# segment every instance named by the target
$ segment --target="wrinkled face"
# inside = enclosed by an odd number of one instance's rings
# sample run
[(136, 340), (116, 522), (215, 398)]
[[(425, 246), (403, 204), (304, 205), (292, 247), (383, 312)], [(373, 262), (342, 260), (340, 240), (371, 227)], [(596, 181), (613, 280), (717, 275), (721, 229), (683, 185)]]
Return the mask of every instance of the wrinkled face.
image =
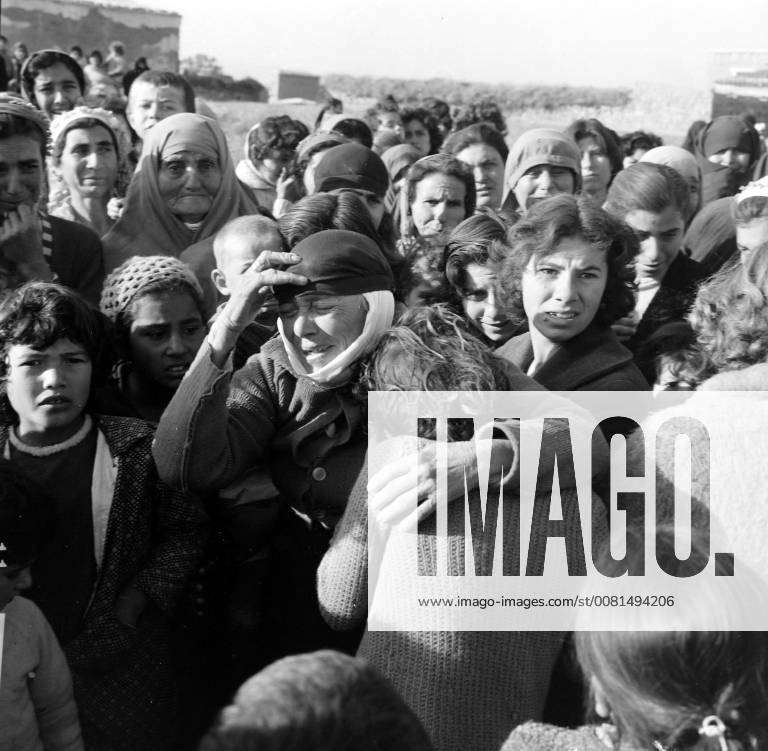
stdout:
[(83, 94), (74, 73), (61, 62), (39, 72), (35, 78), (33, 92), (38, 108), (51, 118), (60, 113), (72, 110), (79, 102)]
[(464, 289), (460, 290), (461, 302), (465, 318), (489, 340), (496, 345), (500, 345), (512, 336), (516, 327), (505, 315), (501, 301), (498, 281), (495, 274), (487, 266), (476, 263), (470, 263), (465, 268)]
[(414, 225), (419, 235), (431, 244), (438, 245), (445, 245), (451, 232), (466, 216), (465, 200), (466, 196), (466, 185), (456, 177), (439, 173), (429, 173), (416, 185), (414, 199), (411, 205), (411, 209)]
[(584, 331), (593, 320), (600, 306), (607, 281), (608, 269), (605, 253), (579, 237), (564, 238), (549, 255), (531, 258), (524, 271), (522, 281), (523, 305), (530, 325), (551, 342), (563, 342), (571, 339)]
[(27, 443), (34, 445), (50, 445), (63, 441), (78, 430), (82, 423), (82, 414), (89, 396), (92, 370), (91, 359), (83, 346), (63, 337), (49, 347), (39, 351), (27, 345), (11, 345), (7, 353), (7, 370), (6, 383), (9, 402), (19, 418), (19, 437)]
[(208, 155), (190, 151), (182, 151), (168, 158), (162, 158), (158, 175), (158, 185), (161, 196), (169, 210), (181, 221), (195, 223), (203, 220), (211, 207), (222, 180), (222, 173), (218, 160)]
[(367, 314), (367, 305), (363, 296), (359, 294), (351, 295), (333, 296), (318, 293), (303, 295), (292, 301), (280, 304), (278, 310), (286, 339), (296, 350), (306, 370), (311, 373), (317, 371), (332, 361), (349, 347), (362, 333)]
[(130, 356), (135, 370), (145, 382), (156, 384), (164, 389), (175, 390), (190, 366), (206, 334), (206, 330), (200, 312), (190, 294), (182, 289), (163, 293), (151, 293), (134, 300), (131, 307), (132, 320), (129, 333)]
[(470, 146), (457, 153), (456, 157), (472, 169), (476, 188), (477, 200), (477, 207), (487, 206), (497, 210), (501, 204), (504, 181), (504, 162), (498, 151), (488, 144), (478, 143)]
[(129, 97), (126, 114), (130, 125), (140, 138), (146, 139), (148, 133), (155, 124), (174, 114), (187, 112), (183, 90), (167, 85), (160, 86), (144, 81), (135, 81), (130, 88)]
[(58, 169), (70, 192), (78, 193), (87, 198), (96, 198), (109, 197), (117, 179), (118, 165), (117, 155), (112, 137), (107, 129), (101, 125), (89, 129), (78, 128), (67, 131)]
[(29, 566), (24, 566), (8, 565), (0, 569), (0, 612), (2, 612), (6, 605), (17, 595), (28, 589), (32, 583), (32, 579)]
[(403, 123), (403, 134), (404, 142), (411, 145), (417, 149), (422, 157), (429, 155), (431, 149), (431, 145), (429, 133), (426, 127), (421, 121), (415, 119), (407, 122)]
[(682, 246), (684, 233), (684, 220), (679, 211), (670, 206), (660, 213), (637, 210), (630, 212), (624, 216), (624, 221), (633, 228), (640, 244), (640, 252), (636, 260), (636, 279), (652, 279), (660, 283)]
[(707, 157), (708, 161), (728, 168), (733, 172), (739, 174), (745, 174), (749, 168), (750, 162), (750, 153), (734, 148), (727, 148), (719, 151)]
[(528, 169), (513, 188), (513, 192), (520, 208), (525, 212), (535, 203), (557, 194), (573, 194), (575, 190), (575, 177), (573, 172), (565, 167), (546, 164), (541, 164)]
[(40, 145), (37, 139), (21, 135), (0, 139), (0, 213), (16, 210), (22, 204), (31, 207), (35, 206), (40, 196), (43, 170), (43, 161)]
[(768, 242), (768, 218), (757, 218), (747, 223), (736, 225), (736, 241), (742, 263), (745, 263), (749, 255)]
[(577, 141), (582, 156), (581, 165), (583, 192), (602, 202), (604, 200), (611, 177), (611, 165), (610, 160), (602, 145), (594, 136), (587, 136)]

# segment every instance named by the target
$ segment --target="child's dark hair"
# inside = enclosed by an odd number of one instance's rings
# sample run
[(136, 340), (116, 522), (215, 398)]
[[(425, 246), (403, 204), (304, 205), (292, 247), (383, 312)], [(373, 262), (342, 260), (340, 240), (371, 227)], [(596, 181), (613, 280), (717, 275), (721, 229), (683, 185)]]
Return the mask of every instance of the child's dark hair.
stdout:
[(386, 680), (376, 670), (361, 659), (328, 650), (282, 658), (249, 679), (239, 690), (232, 704), (223, 710), (218, 721), (199, 745), (199, 751), (344, 751), (367, 748), (379, 751), (432, 751), (432, 745), (425, 730), (412, 711)]
[[(712, 631), (678, 630), (674, 631), (644, 630), (640, 619), (637, 624), (641, 630), (577, 631), (575, 638), (579, 662), (592, 686), (600, 691), (610, 708), (612, 720), (620, 735), (622, 748), (659, 748), (678, 751), (718, 751), (724, 747), (720, 739), (732, 750), (764, 749), (768, 740), (768, 633), (761, 631), (727, 631), (728, 614), (744, 608), (745, 591), (743, 585), (732, 588), (734, 598), (722, 597), (722, 589), (710, 588), (711, 577), (701, 582), (702, 607), (723, 611), (724, 630)], [(655, 530), (657, 558), (677, 565), (674, 575), (685, 576), (698, 570), (709, 558), (709, 538), (694, 527), (691, 536), (691, 557), (685, 562), (678, 561), (674, 550), (675, 538), (672, 526), (665, 524)], [(722, 732), (712, 737), (701, 731), (715, 717)], [(636, 539), (627, 549), (642, 550), (641, 532), (630, 530)], [(730, 565), (716, 562), (715, 567), (720, 576), (732, 572)], [(688, 614), (683, 614), (680, 621), (669, 621), (672, 628), (677, 623), (690, 623)], [(754, 595), (758, 597), (762, 583), (755, 579)]]
[(15, 414), (7, 401), (5, 382), (8, 372), (8, 350), (15, 345), (24, 345), (39, 350), (47, 349), (60, 339), (68, 339), (84, 347), (93, 365), (92, 387), (104, 383), (108, 374), (112, 359), (108, 321), (76, 292), (69, 288), (55, 283), (31, 282), (11, 292), (0, 303), (0, 393), (0, 418), (7, 422), (15, 422)]
[(38, 557), (52, 539), (56, 527), (55, 505), (44, 489), (8, 460), (0, 458), (0, 540), (5, 548), (0, 554), (0, 559), (8, 566), (27, 566)]
[(658, 379), (660, 367), (665, 364), (670, 365), (675, 376), (682, 380), (694, 382), (693, 376), (695, 369), (689, 373), (690, 363), (696, 360), (698, 355), (698, 349), (696, 343), (696, 333), (687, 321), (673, 321), (665, 324), (644, 340), (638, 348), (635, 357), (635, 361), (649, 384), (654, 384)]

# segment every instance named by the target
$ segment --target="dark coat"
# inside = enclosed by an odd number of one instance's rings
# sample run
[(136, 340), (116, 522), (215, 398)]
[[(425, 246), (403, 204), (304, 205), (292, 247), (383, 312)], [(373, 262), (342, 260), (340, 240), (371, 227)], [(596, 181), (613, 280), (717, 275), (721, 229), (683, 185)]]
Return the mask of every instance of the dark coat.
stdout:
[[(171, 724), (168, 714), (174, 711), (174, 693), (169, 663), (168, 621), (190, 573), (194, 570), (207, 537), (206, 517), (192, 499), (160, 484), (151, 454), (152, 428), (142, 421), (101, 415), (94, 420), (105, 437), (116, 466), (115, 486), (108, 520), (102, 565), (80, 634), (63, 647), (73, 675), (75, 693), (86, 745), (101, 751), (166, 748), (164, 741)], [(114, 613), (119, 594), (129, 585), (139, 589), (151, 600), (134, 630), (119, 623)], [(0, 426), (0, 446), (8, 440), (8, 426)]]
[(52, 240), (50, 257), (48, 261), (52, 270), (58, 277), (61, 283), (76, 290), (89, 302), (98, 305), (105, 274), (102, 244), (97, 234), (85, 226), (53, 216), (47, 216), (51, 228)]

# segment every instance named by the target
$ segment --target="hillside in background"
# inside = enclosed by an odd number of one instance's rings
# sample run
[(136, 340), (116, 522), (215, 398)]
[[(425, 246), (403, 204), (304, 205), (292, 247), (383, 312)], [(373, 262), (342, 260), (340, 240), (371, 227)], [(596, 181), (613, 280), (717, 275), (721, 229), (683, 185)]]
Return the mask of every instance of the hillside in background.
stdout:
[(474, 82), (464, 82), (441, 78), (422, 80), (415, 79), (409, 80), (333, 74), (322, 77), (324, 86), (344, 98), (362, 98), (381, 99), (390, 94), (400, 103), (411, 104), (418, 102), (429, 96), (441, 99), (453, 106), (461, 106), (484, 97), (492, 97), (505, 112), (533, 109), (553, 110), (568, 106), (591, 107), (605, 106), (624, 107), (630, 103), (632, 94), (630, 89), (535, 85), (489, 84)]

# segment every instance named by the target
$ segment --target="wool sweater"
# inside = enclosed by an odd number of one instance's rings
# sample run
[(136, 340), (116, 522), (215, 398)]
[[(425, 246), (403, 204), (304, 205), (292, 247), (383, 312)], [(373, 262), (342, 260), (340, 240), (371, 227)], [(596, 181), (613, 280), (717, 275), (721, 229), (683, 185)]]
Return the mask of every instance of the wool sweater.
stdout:
[(585, 726), (574, 729), (561, 727), (535, 722), (526, 722), (513, 730), (501, 748), (501, 751), (605, 751), (614, 747), (611, 737), (615, 734), (615, 730), (610, 726)]
[(5, 616), (4, 637), (2, 643), (2, 673), (0, 677), (0, 751), (84, 751), (77, 711), (73, 695), (71, 675), (63, 652), (49, 624), (37, 606), (26, 598), (17, 596), (1, 611)]

